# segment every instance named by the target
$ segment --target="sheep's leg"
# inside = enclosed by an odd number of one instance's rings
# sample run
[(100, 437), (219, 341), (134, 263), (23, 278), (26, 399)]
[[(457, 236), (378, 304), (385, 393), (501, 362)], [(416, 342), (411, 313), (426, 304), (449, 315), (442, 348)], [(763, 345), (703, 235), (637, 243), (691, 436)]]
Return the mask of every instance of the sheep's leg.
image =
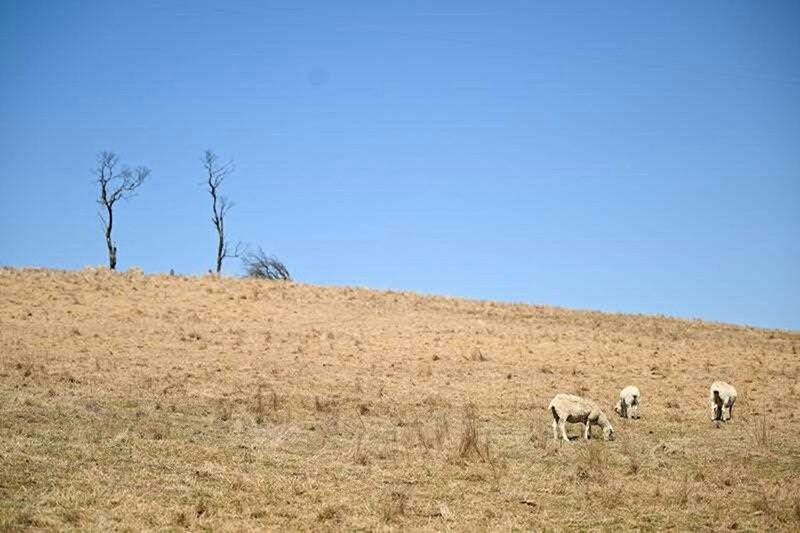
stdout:
[(728, 409), (729, 409), (728, 418), (728, 420), (731, 420), (732, 418), (732, 414), (733, 404), (731, 404)]
[(591, 437), (591, 421), (587, 420), (585, 424), (584, 438), (588, 441)]
[(559, 428), (564, 441), (569, 442), (569, 439), (566, 432), (565, 425), (565, 420), (562, 418), (559, 422)]
[(554, 420), (552, 425), (553, 429), (554, 439), (557, 440), (558, 440), (559, 437), (558, 432), (558, 422), (557, 422)]
[(624, 418), (628, 418), (628, 406), (626, 401), (622, 400), (620, 401), (621, 407), (621, 417)]

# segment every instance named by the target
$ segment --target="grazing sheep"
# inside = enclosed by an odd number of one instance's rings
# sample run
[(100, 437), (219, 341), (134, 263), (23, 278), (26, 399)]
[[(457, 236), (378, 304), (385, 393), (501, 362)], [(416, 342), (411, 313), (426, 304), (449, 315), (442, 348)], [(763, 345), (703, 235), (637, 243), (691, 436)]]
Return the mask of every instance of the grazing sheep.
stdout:
[(630, 385), (624, 388), (620, 393), (619, 400), (614, 408), (615, 412), (623, 418), (628, 418), (630, 412), (630, 418), (636, 419), (640, 418), (638, 411), (641, 397), (639, 389), (636, 386)]
[[(731, 420), (732, 416), (732, 409), (737, 397), (737, 393), (735, 387), (723, 381), (716, 381), (711, 384), (709, 396), (710, 400), (710, 405), (712, 412), (712, 421), (724, 421)], [(726, 407), (728, 410), (727, 418), (725, 418), (724, 411)]]
[(594, 423), (602, 428), (605, 440), (613, 440), (614, 431), (609, 421), (595, 402), (574, 395), (564, 394), (558, 394), (551, 401), (548, 408), (552, 413), (554, 419), (553, 424), (554, 437), (557, 441), (559, 428), (564, 441), (569, 441), (565, 428), (565, 422), (585, 424), (584, 438), (588, 440), (591, 436), (591, 427)]

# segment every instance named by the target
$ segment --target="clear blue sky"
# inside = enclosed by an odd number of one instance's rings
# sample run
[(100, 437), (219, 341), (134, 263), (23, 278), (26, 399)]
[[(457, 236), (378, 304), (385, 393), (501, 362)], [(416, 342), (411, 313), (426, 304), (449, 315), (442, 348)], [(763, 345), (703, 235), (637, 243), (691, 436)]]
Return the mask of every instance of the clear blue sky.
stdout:
[[(390, 2), (0, 1), (0, 263), (74, 269), (106, 262), (91, 173), (98, 150), (113, 149), (126, 164), (151, 166), (152, 175), (134, 200), (118, 206), (115, 233), (122, 271), (135, 264), (148, 272), (202, 273), (213, 266), (215, 240), (199, 157), (207, 146), (238, 164), (224, 191), (236, 204), (227, 221), (229, 235), (279, 255), (300, 282), (364, 286), (615, 311), (663, 314), (800, 330), (800, 2)], [(239, 275), (240, 262), (231, 259), (224, 271)]]

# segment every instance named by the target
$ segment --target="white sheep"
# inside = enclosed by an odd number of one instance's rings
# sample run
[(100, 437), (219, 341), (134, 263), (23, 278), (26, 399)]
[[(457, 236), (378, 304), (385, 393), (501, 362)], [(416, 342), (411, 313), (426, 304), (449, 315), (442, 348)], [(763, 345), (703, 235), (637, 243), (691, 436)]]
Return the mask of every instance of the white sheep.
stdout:
[(630, 418), (636, 419), (640, 418), (639, 413), (639, 407), (641, 399), (641, 395), (639, 390), (636, 386), (630, 385), (621, 390), (619, 397), (619, 400), (614, 408), (616, 413), (623, 418), (628, 418), (630, 413)]
[(557, 394), (550, 403), (548, 408), (554, 417), (553, 426), (554, 439), (558, 440), (558, 433), (560, 428), (561, 435), (565, 441), (569, 441), (565, 427), (565, 422), (585, 424), (584, 438), (589, 439), (591, 435), (591, 427), (594, 423), (602, 428), (605, 440), (613, 440), (614, 430), (608, 419), (601, 410), (598, 404), (590, 400), (573, 395), (565, 394)]
[[(723, 381), (716, 381), (711, 384), (709, 395), (710, 405), (712, 412), (712, 421), (726, 421), (732, 419), (732, 409), (737, 397), (737, 393), (735, 387)], [(728, 410), (727, 418), (725, 418), (724, 411), (726, 407)]]

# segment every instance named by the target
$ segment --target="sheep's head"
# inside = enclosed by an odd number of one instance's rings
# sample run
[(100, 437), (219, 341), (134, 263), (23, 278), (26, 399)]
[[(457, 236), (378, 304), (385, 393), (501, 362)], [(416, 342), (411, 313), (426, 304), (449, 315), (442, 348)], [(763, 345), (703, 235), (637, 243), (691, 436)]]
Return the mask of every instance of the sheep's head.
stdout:
[(610, 441), (614, 440), (614, 432), (613, 428), (610, 423), (606, 424), (603, 428), (603, 432), (604, 438), (606, 441)]

